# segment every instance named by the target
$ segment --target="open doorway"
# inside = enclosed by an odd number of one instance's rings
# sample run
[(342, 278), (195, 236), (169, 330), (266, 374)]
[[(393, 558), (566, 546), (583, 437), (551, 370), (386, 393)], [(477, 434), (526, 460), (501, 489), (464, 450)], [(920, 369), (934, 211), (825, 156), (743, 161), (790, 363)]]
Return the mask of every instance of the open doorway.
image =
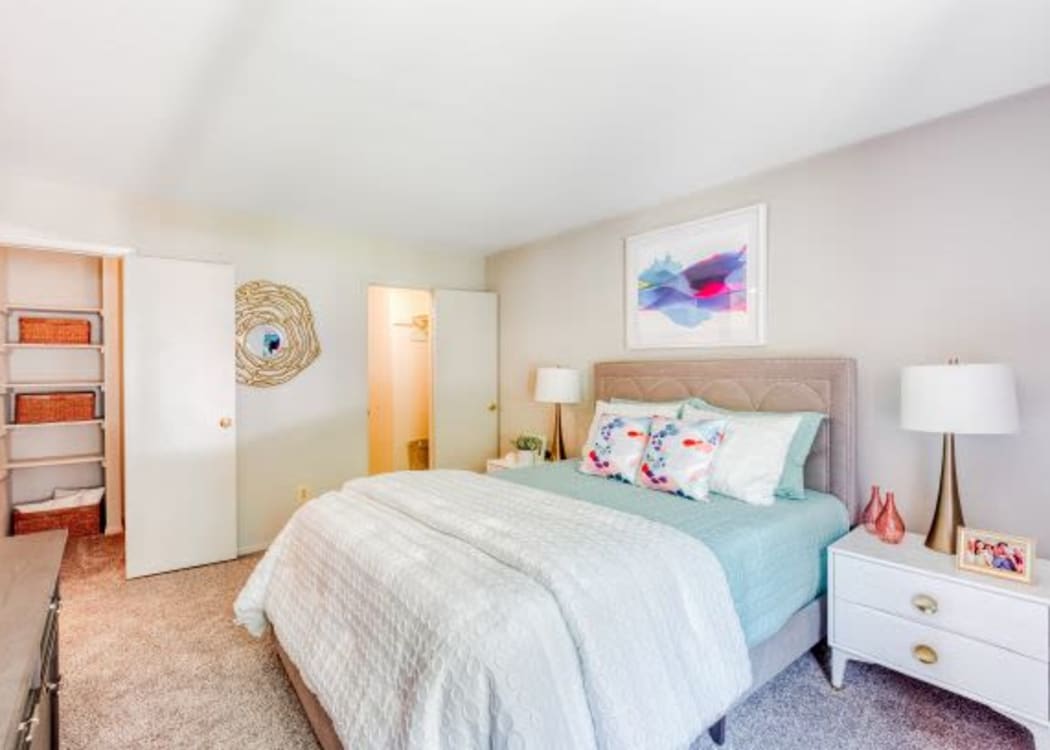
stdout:
[(430, 436), (431, 430), (431, 324), (432, 294), (429, 290), (370, 286), (368, 293), (369, 474), (403, 470), (428, 469), (431, 464)]

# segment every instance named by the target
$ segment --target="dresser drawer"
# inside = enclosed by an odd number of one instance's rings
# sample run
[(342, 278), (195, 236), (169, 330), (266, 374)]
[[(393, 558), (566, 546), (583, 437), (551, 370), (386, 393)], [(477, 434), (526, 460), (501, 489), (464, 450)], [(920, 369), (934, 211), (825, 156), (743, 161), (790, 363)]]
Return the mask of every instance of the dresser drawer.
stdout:
[(920, 624), (925, 624), (1009, 649), (1042, 661), (1048, 661), (1048, 626), (1050, 615), (1045, 605), (946, 580), (837, 553), (834, 558), (832, 590), (835, 597), (883, 611)]
[[(1050, 704), (1050, 667), (1045, 663), (981, 642), (837, 599), (832, 637), (833, 645), (914, 676), (1043, 722), (1047, 722)], [(928, 646), (936, 658), (935, 664), (922, 663), (913, 651), (918, 646)]]
[(31, 709), (21, 724), (14, 748), (16, 750), (50, 750), (58, 747), (53, 737), (51, 724), (53, 707), (51, 698), (47, 691), (39, 690), (34, 690), (31, 699)]

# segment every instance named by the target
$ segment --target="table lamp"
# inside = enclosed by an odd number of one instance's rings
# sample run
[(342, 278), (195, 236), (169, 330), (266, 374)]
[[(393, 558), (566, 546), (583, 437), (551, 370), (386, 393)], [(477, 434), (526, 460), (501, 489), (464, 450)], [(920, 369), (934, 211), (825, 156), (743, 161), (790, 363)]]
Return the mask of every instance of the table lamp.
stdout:
[(558, 367), (542, 367), (537, 369), (534, 398), (538, 402), (555, 404), (554, 430), (550, 448), (552, 460), (559, 461), (566, 458), (562, 429), (561, 405), (577, 403), (581, 400), (580, 374), (578, 370)]
[(926, 541), (926, 546), (937, 551), (954, 554), (956, 549), (957, 528), (964, 525), (955, 464), (955, 434), (1006, 434), (1018, 431), (1018, 408), (1012, 369), (1005, 364), (960, 364), (955, 359), (950, 364), (904, 367), (901, 376), (901, 427), (908, 430), (943, 433), (943, 448), (940, 480), (935, 513)]

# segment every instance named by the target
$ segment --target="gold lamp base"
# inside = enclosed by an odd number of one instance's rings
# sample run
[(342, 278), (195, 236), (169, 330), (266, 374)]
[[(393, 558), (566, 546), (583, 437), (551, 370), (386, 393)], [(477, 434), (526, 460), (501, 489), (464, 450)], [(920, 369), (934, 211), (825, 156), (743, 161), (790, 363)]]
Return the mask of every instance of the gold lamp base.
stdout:
[(954, 433), (944, 433), (943, 438), (942, 464), (937, 502), (932, 524), (925, 541), (926, 546), (933, 550), (948, 554), (955, 554), (957, 549), (957, 529), (965, 525), (960, 501), (956, 471)]
[(563, 438), (561, 404), (555, 402), (554, 429), (550, 449), (552, 461), (562, 461), (567, 457)]

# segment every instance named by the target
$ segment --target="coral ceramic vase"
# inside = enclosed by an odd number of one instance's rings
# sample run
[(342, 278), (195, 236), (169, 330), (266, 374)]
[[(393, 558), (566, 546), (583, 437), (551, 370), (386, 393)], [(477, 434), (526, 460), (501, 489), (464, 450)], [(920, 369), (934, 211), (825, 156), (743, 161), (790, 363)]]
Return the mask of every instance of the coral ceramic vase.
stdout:
[(893, 492), (887, 492), (885, 505), (876, 522), (876, 533), (882, 541), (894, 544), (898, 543), (903, 539), (905, 532), (905, 524), (895, 505), (895, 497)]
[(884, 503), (879, 485), (873, 485), (871, 489), (871, 495), (868, 503), (863, 510), (861, 518), (861, 522), (869, 533), (876, 533), (876, 522), (884, 507)]

